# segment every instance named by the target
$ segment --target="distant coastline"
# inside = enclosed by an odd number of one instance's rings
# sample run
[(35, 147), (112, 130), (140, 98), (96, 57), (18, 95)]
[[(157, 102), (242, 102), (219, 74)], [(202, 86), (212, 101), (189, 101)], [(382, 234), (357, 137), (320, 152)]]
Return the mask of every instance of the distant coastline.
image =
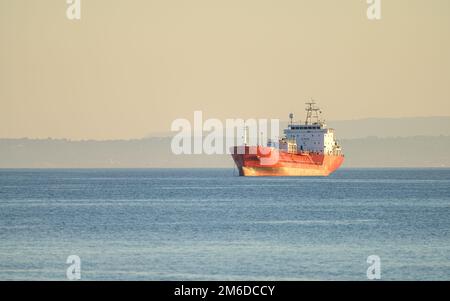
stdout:
[[(41, 139), (20, 138), (16, 139), (0, 139), (0, 168), (234, 168), (234, 164), (228, 155), (193, 155), (177, 156), (172, 154), (170, 150), (171, 134), (166, 132), (165, 137), (148, 137), (140, 139), (97, 140)], [(366, 119), (347, 121), (330, 121), (328, 126), (335, 127), (339, 132), (338, 139), (341, 143), (345, 152), (346, 158), (343, 168), (433, 168), (450, 167), (450, 157), (448, 153), (450, 146), (450, 117), (416, 117), (418, 118), (378, 119)]]
[[(233, 168), (233, 163), (228, 155), (173, 155), (170, 150), (171, 137), (165, 138), (150, 138), (131, 140), (94, 141), (73, 141), (61, 139), (0, 139), (0, 168)], [(450, 157), (448, 153), (450, 146), (450, 136), (417, 136), (413, 137), (397, 137), (385, 138), (371, 137), (356, 139), (341, 139), (346, 155), (346, 161), (343, 167), (360, 167), (364, 168), (383, 167), (450, 167)]]

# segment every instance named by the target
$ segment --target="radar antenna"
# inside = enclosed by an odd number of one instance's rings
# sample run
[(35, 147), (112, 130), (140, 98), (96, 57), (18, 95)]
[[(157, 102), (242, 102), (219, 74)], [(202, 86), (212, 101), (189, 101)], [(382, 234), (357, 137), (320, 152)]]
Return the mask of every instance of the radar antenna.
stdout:
[(312, 99), (311, 101), (306, 103), (306, 110), (307, 114), (306, 118), (305, 125), (318, 124), (321, 122), (320, 117), (321, 109), (316, 106), (316, 102)]

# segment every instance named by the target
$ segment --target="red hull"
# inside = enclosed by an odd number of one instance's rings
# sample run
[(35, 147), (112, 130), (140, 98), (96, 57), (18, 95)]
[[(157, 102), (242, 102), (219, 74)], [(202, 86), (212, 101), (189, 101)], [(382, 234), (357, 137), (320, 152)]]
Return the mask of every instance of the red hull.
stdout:
[(247, 146), (243, 147), (234, 147), (232, 150), (232, 156), (241, 176), (328, 176), (340, 167), (344, 160), (344, 155), (327, 155), (316, 153), (290, 153), (267, 147), (252, 147)]

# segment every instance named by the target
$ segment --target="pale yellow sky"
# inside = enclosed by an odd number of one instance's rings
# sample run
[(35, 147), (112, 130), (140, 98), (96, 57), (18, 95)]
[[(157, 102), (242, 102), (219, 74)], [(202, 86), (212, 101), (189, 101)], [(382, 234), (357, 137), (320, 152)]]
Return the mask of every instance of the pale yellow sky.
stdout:
[(284, 118), (292, 111), (303, 117), (303, 103), (311, 97), (318, 99), (328, 120), (353, 119), (373, 117), (450, 116), (450, 0), (382, 0), (382, 21), (369, 21), (366, 16), (366, 0), (89, 0), (82, 0), (81, 21), (68, 21), (65, 13), (67, 5), (65, 0), (0, 0), (0, 138), (13, 137), (91, 139), (140, 138), (152, 132), (168, 131), (174, 118), (192, 118), (193, 110), (203, 110), (205, 118)]

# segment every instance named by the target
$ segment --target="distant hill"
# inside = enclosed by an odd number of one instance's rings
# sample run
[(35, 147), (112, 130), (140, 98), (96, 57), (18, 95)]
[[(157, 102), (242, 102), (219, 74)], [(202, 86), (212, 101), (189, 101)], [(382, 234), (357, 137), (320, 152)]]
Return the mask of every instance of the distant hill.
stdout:
[(429, 136), (417, 136), (415, 137), (389, 138), (383, 138), (371, 137), (356, 139), (346, 139), (341, 141), (346, 158), (345, 167), (450, 167), (450, 157), (449, 153), (450, 145), (450, 136), (439, 136), (435, 137)]
[[(450, 136), (450, 116), (446, 117), (422, 117), (400, 118), (374, 118), (351, 120), (327, 121), (328, 126), (336, 129), (337, 139), (348, 139), (363, 138), (373, 136), (382, 138), (389, 137), (433, 136)], [(157, 132), (148, 134), (148, 138), (157, 137), (169, 137), (174, 134), (170, 132)], [(280, 131), (288, 125), (288, 121), (282, 121), (280, 125)]]
[(450, 136), (450, 117), (416, 117), (412, 118), (376, 118), (342, 121), (329, 121), (328, 125), (336, 129), (337, 136), (341, 139), (348, 139), (363, 138), (373, 136), (381, 138), (390, 137), (432, 136)]
[[(42, 140), (24, 139), (0, 139), (0, 168), (208, 168), (217, 167), (232, 168), (234, 165), (230, 157), (226, 155), (185, 155), (177, 156), (172, 154), (170, 150), (170, 138), (149, 138), (137, 140), (87, 141), (77, 141), (46, 139)], [(384, 138), (371, 137), (341, 140), (346, 156), (345, 167), (450, 167), (450, 136), (418, 136), (414, 137)]]
[[(0, 139), (0, 168), (156, 168), (225, 167), (232, 168), (234, 164), (228, 155), (216, 155), (210, 156), (202, 155), (176, 156), (171, 153), (170, 144), (172, 133), (159, 133), (159, 137), (150, 137), (145, 139), (100, 141), (89, 140), (83, 141), (73, 141), (62, 139)], [(450, 117), (416, 117), (418, 118), (384, 119), (367, 119), (344, 121), (330, 121), (329, 126), (334, 127), (346, 155), (345, 167), (450, 167)]]

